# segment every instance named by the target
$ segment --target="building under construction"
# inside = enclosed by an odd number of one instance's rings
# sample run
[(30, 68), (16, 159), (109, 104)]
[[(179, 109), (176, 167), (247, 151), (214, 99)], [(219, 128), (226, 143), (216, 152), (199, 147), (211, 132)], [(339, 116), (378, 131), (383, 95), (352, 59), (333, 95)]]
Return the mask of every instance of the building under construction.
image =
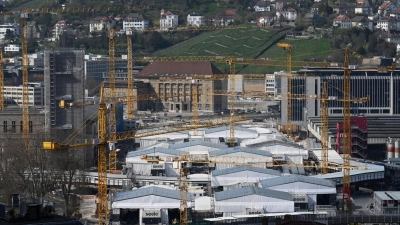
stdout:
[(61, 109), (58, 105), (59, 100), (64, 100), (67, 102), (84, 102), (85, 94), (84, 63), (84, 50), (44, 50), (44, 62), (45, 104), (46, 117), (45, 120), (45, 127), (48, 132), (52, 128), (57, 128), (69, 130), (77, 129), (84, 121), (85, 112), (83, 107), (77, 107), (69, 110)]

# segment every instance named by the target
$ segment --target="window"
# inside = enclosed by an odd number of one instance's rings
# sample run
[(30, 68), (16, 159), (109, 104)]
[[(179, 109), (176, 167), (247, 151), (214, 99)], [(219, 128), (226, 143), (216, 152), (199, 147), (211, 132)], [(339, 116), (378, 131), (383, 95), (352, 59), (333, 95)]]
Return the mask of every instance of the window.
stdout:
[(29, 121), (29, 133), (32, 133), (33, 128), (33, 124), (32, 121)]
[(12, 121), (12, 132), (15, 133), (16, 131), (16, 122), (14, 121)]
[(7, 121), (3, 121), (3, 132), (6, 133), (7, 133)]
[(24, 122), (20, 121), (20, 132), (23, 132), (23, 123)]

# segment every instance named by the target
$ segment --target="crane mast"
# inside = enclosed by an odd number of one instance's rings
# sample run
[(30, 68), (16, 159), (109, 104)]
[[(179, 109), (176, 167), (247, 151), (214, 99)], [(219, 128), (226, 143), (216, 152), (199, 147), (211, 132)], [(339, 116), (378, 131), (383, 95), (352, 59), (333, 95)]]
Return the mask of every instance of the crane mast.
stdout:
[(28, 59), (27, 50), (28, 46), (27, 39), (27, 30), (26, 19), (25, 15), (22, 15), (21, 18), (22, 32), (23, 30), (22, 39), (22, 84), (23, 88), (22, 93), (22, 103), (23, 111), (22, 109), (23, 119), (22, 117), (23, 125), (23, 139), (24, 145), (27, 151), (29, 150), (29, 129), (30, 131), (29, 124), (29, 103), (28, 82)]
[(321, 108), (322, 130), (321, 134), (322, 154), (322, 174), (326, 174), (328, 169), (328, 99), (327, 84), (325, 81), (323, 84), (323, 89), (321, 101)]
[(0, 49), (0, 110), (4, 110), (4, 66), (2, 52)]
[[(197, 77), (195, 74), (193, 81), (194, 82), (192, 88), (193, 86), (192, 93), (192, 105), (193, 119), (193, 123), (196, 127), (198, 124), (198, 82)], [(198, 129), (195, 129), (194, 131), (194, 135), (197, 136), (198, 134)]]
[[(126, 34), (127, 38), (127, 71), (128, 87), (127, 96), (128, 94), (127, 111), (127, 116), (128, 120), (133, 120), (134, 118), (134, 108), (132, 99), (133, 97), (134, 80), (133, 75), (132, 66), (133, 68), (132, 51), (132, 31), (128, 30)], [(129, 23), (129, 19), (128, 17), (128, 21)]]
[(107, 148), (107, 109), (106, 104), (103, 99), (104, 89), (102, 86), (101, 90), (101, 94), (100, 103), (98, 111), (98, 137), (101, 142), (97, 145), (98, 149), (98, 209), (98, 225), (104, 225), (108, 224), (108, 209), (107, 186), (107, 154), (106, 156)]
[[(111, 146), (114, 146), (116, 142), (116, 108), (115, 99), (116, 95), (115, 88), (116, 81), (115, 72), (115, 37), (114, 30), (109, 31), (109, 94), (112, 104), (110, 108), (109, 115), (109, 126), (110, 138)], [(109, 161), (109, 169), (111, 173), (115, 173), (116, 171), (116, 164), (117, 152), (115, 148), (113, 149), (110, 148)]]
[(292, 135), (292, 129), (291, 125), (292, 119), (292, 47), (290, 44), (286, 43), (278, 43), (278, 47), (280, 47), (287, 51), (287, 100), (287, 114), (286, 131), (288, 136), (291, 137)]
[(235, 87), (235, 66), (234, 59), (230, 59), (227, 61), (230, 67), (230, 74), (229, 78), (230, 84), (229, 106), (230, 112), (230, 138), (229, 143), (230, 147), (234, 147), (235, 143), (235, 129), (233, 121), (234, 115), (234, 107)]
[(351, 102), (350, 95), (350, 82), (351, 76), (350, 78), (349, 59), (349, 51), (347, 47), (345, 51), (344, 72), (343, 82), (344, 88), (344, 100), (343, 105), (344, 103), (343, 112), (344, 120), (343, 124), (344, 136), (343, 161), (343, 210), (348, 211), (346, 212), (351, 212), (350, 186), (351, 185), (350, 174), (351, 142), (351, 132), (350, 109), (350, 100)]

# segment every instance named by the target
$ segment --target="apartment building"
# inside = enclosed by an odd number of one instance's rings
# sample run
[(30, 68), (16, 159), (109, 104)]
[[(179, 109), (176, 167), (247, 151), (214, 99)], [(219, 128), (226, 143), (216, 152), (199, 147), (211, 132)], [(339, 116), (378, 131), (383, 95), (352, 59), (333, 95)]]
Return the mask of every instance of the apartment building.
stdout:
[[(30, 106), (44, 106), (44, 87), (43, 83), (28, 83), (29, 107)], [(21, 107), (22, 107), (22, 89), (23, 89), (22, 85), (20, 86), (4, 86), (4, 92), (5, 106), (10, 105), (17, 105)]]

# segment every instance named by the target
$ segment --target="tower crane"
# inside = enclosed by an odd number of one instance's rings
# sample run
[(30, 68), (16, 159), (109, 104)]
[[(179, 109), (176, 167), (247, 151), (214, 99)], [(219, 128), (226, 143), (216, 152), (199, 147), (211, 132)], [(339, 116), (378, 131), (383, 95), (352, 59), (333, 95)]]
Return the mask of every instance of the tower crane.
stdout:
[(291, 96), (292, 92), (292, 47), (290, 44), (286, 43), (278, 43), (278, 47), (284, 48), (288, 52), (287, 57), (287, 112), (286, 131), (289, 138), (292, 134), (291, 124), (292, 116), (292, 100)]
[[(116, 104), (112, 104), (110, 108), (109, 123), (110, 135), (111, 149), (110, 147), (109, 162), (109, 169), (111, 173), (115, 173), (116, 171), (117, 162), (116, 156), (117, 158), (117, 152), (115, 148), (116, 138)], [(110, 30), (109, 33), (109, 86), (110, 90), (109, 93), (110, 99), (113, 103), (115, 100), (116, 95), (115, 88), (116, 83), (115, 70), (115, 37), (114, 30)]]
[(4, 68), (3, 55), (1, 49), (0, 51), (0, 110), (4, 110)]
[(350, 109), (350, 97), (351, 91), (350, 80), (351, 82), (349, 63), (350, 59), (349, 58), (349, 50), (347, 47), (345, 50), (345, 58), (343, 66), (344, 72), (343, 82), (344, 90), (343, 118), (344, 122), (343, 124), (344, 134), (344, 139), (343, 162), (343, 204), (342, 209), (346, 211), (351, 212), (351, 204), (350, 193), (351, 183), (350, 170), (348, 167), (350, 166), (351, 150), (351, 132)]
[(328, 83), (324, 82), (323, 87), (321, 102), (321, 115), (322, 125), (321, 140), (322, 150), (321, 154), (322, 158), (322, 174), (326, 174), (328, 171), (327, 172), (328, 160), (328, 97), (327, 84)]

